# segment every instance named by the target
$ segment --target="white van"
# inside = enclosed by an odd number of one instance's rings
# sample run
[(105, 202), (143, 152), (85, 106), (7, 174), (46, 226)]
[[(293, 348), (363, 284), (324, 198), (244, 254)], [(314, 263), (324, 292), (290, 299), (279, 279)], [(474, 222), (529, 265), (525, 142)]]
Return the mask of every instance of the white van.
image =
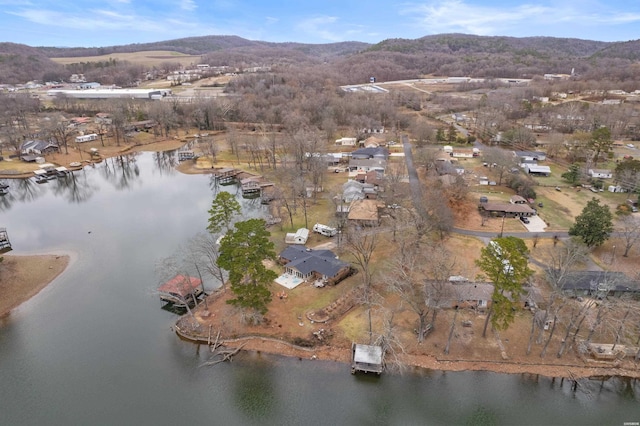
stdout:
[(337, 233), (337, 229), (321, 224), (316, 223), (313, 227), (313, 232), (315, 232), (323, 235), (328, 237), (332, 237), (336, 235)]

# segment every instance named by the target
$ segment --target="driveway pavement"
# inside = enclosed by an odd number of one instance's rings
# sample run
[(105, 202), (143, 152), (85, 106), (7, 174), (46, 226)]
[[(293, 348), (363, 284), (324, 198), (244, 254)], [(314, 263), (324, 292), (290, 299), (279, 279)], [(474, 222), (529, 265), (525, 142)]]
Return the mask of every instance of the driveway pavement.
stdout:
[(539, 216), (535, 215), (536, 216), (529, 217), (529, 223), (527, 224), (521, 222), (528, 231), (534, 233), (540, 233), (545, 232), (546, 224)]

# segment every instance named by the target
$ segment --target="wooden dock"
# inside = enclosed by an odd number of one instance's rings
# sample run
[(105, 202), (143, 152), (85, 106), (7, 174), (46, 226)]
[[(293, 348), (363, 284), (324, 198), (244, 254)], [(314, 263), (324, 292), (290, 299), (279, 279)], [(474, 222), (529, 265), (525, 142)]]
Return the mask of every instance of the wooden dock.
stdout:
[(12, 247), (7, 233), (6, 228), (0, 228), (0, 254), (5, 253), (12, 250)]
[(224, 168), (218, 169), (213, 171), (213, 176), (220, 185), (226, 185), (233, 184), (237, 182), (237, 177), (242, 171), (232, 168)]

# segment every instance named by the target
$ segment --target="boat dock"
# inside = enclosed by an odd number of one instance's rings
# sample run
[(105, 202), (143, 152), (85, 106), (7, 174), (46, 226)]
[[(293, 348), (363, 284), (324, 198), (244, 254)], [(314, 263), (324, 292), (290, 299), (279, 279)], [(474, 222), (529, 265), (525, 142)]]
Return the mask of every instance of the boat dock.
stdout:
[(214, 179), (220, 184), (225, 185), (236, 183), (237, 177), (242, 171), (236, 169), (230, 168), (223, 168), (221, 169), (214, 170), (213, 175)]
[(0, 254), (5, 253), (12, 250), (12, 247), (7, 233), (6, 228), (0, 228)]
[(383, 354), (381, 346), (366, 345), (353, 343), (352, 346), (352, 360), (351, 373), (354, 374), (359, 371), (367, 373), (372, 372), (380, 375), (383, 370)]

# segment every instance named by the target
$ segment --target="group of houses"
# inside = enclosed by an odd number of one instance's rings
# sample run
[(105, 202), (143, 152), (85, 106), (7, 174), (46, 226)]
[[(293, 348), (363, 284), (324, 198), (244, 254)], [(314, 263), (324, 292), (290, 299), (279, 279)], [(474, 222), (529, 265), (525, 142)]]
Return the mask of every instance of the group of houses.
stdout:
[(537, 164), (538, 162), (546, 160), (546, 155), (544, 152), (534, 151), (513, 151), (513, 153), (520, 163), (520, 167), (527, 173), (534, 176), (542, 176), (547, 177), (551, 175), (551, 170), (549, 166)]

